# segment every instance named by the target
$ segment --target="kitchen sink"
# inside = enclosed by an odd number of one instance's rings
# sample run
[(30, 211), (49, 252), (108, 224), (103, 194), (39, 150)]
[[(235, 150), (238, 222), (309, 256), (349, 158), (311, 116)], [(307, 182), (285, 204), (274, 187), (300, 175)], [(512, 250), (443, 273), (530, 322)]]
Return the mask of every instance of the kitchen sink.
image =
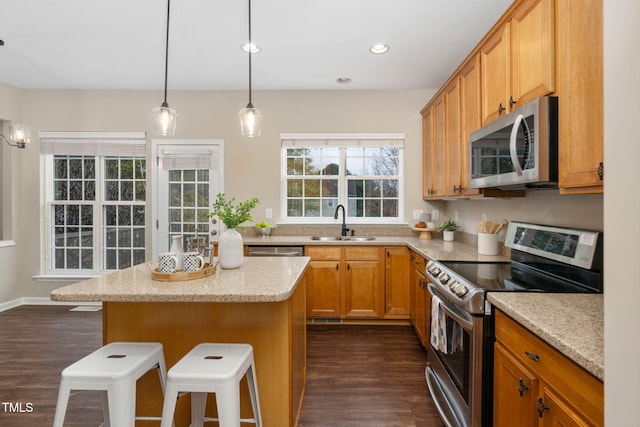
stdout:
[(312, 236), (310, 240), (321, 241), (352, 241), (356, 242), (361, 241), (371, 241), (377, 239), (372, 236), (345, 236), (343, 237), (339, 236), (335, 237), (331, 236)]

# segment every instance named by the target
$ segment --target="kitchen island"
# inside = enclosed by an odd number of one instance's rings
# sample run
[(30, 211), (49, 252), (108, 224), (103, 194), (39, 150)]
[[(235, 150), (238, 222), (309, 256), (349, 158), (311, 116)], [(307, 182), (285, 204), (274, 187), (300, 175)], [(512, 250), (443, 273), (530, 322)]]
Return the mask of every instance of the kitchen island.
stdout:
[[(253, 345), (262, 414), (265, 426), (296, 426), (304, 391), (306, 376), (306, 342), (305, 321), (306, 295), (305, 274), (309, 261), (309, 257), (246, 258), (240, 268), (232, 270), (219, 269), (211, 276), (190, 281), (164, 282), (152, 280), (149, 267), (143, 264), (54, 290), (50, 298), (57, 301), (84, 302), (98, 301), (103, 303), (103, 342), (126, 341), (155, 341), (163, 343), (168, 369), (197, 344), (204, 342), (243, 342)], [(149, 371), (138, 383), (138, 414), (161, 414), (162, 400), (157, 375)], [(189, 397), (179, 398), (176, 413), (176, 427), (189, 425)], [(246, 380), (242, 380), (242, 418), (251, 418), (251, 409)], [(209, 396), (206, 416), (215, 416), (214, 396)]]

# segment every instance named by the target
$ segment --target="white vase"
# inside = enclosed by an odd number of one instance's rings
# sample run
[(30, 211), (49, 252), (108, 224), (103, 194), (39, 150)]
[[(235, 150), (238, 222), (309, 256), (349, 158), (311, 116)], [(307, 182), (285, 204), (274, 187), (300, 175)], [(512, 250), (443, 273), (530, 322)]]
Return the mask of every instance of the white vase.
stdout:
[(243, 239), (241, 234), (234, 229), (228, 229), (220, 235), (220, 238), (218, 244), (218, 260), (221, 268), (226, 269), (232, 269), (240, 267), (243, 262)]
[(454, 231), (443, 231), (443, 240), (449, 242), (454, 241)]
[(182, 270), (183, 245), (183, 235), (176, 235), (172, 237), (172, 243), (170, 248), (170, 252), (174, 254), (177, 259), (176, 267), (176, 271)]

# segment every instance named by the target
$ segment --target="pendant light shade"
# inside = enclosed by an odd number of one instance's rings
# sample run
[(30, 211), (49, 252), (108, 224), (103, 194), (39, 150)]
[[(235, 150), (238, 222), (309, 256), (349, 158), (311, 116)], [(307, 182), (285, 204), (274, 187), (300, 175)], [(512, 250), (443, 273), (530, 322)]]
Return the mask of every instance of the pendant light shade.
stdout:
[(177, 114), (175, 110), (169, 107), (167, 100), (167, 87), (168, 65), (169, 30), (170, 16), (170, 0), (167, 0), (167, 13), (166, 34), (165, 57), (165, 68), (164, 91), (164, 100), (160, 107), (157, 107), (152, 110), (153, 124), (153, 129), (155, 133), (164, 136), (173, 136), (175, 132), (177, 118)]
[[(252, 49), (249, 49), (248, 53), (249, 57), (249, 102), (245, 108), (241, 109), (239, 113), (242, 135), (252, 138), (260, 135), (261, 131), (261, 112), (253, 106), (252, 101)], [(248, 18), (249, 38), (248, 45), (252, 46), (251, 29), (251, 0), (248, 0)]]

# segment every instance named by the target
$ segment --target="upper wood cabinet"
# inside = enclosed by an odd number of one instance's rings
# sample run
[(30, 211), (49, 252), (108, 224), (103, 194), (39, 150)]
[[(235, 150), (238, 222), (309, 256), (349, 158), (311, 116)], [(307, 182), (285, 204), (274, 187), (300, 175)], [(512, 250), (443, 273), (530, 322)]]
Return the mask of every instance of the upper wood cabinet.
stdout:
[(470, 172), (471, 168), (470, 159), (470, 134), (481, 126), (481, 90), (480, 85), (481, 81), (480, 54), (476, 53), (466, 63), (461, 69), (459, 73), (460, 99), (461, 108), (460, 109), (460, 157), (459, 161), (461, 165), (460, 173), (461, 177), (462, 195), (469, 196), (479, 195), (482, 190), (470, 188)]
[(433, 108), (431, 104), (429, 104), (421, 111), (422, 117), (422, 179), (423, 199), (426, 200), (435, 197), (434, 190), (434, 174), (435, 170), (434, 159), (434, 131)]
[(603, 161), (604, 141), (603, 70), (603, 53), (602, 0), (557, 0), (557, 29), (558, 85), (556, 94), (559, 99), (559, 182), (560, 192), (564, 194), (589, 193), (603, 193), (604, 165)]
[(555, 51), (554, 0), (526, 0), (518, 6), (510, 20), (497, 29), (480, 47), (482, 88), (482, 123), (486, 124), (537, 97), (546, 95), (555, 91)]
[(558, 171), (560, 194), (601, 193), (603, 189), (604, 166), (603, 160), (603, 65), (602, 0), (516, 0), (495, 25), (422, 110), (423, 120), (423, 199), (482, 197), (510, 197), (523, 196), (524, 192), (507, 192), (490, 189), (469, 189), (469, 182), (471, 169), (469, 139), (471, 133), (502, 115), (538, 97), (548, 95), (557, 96), (559, 101), (558, 134)]

